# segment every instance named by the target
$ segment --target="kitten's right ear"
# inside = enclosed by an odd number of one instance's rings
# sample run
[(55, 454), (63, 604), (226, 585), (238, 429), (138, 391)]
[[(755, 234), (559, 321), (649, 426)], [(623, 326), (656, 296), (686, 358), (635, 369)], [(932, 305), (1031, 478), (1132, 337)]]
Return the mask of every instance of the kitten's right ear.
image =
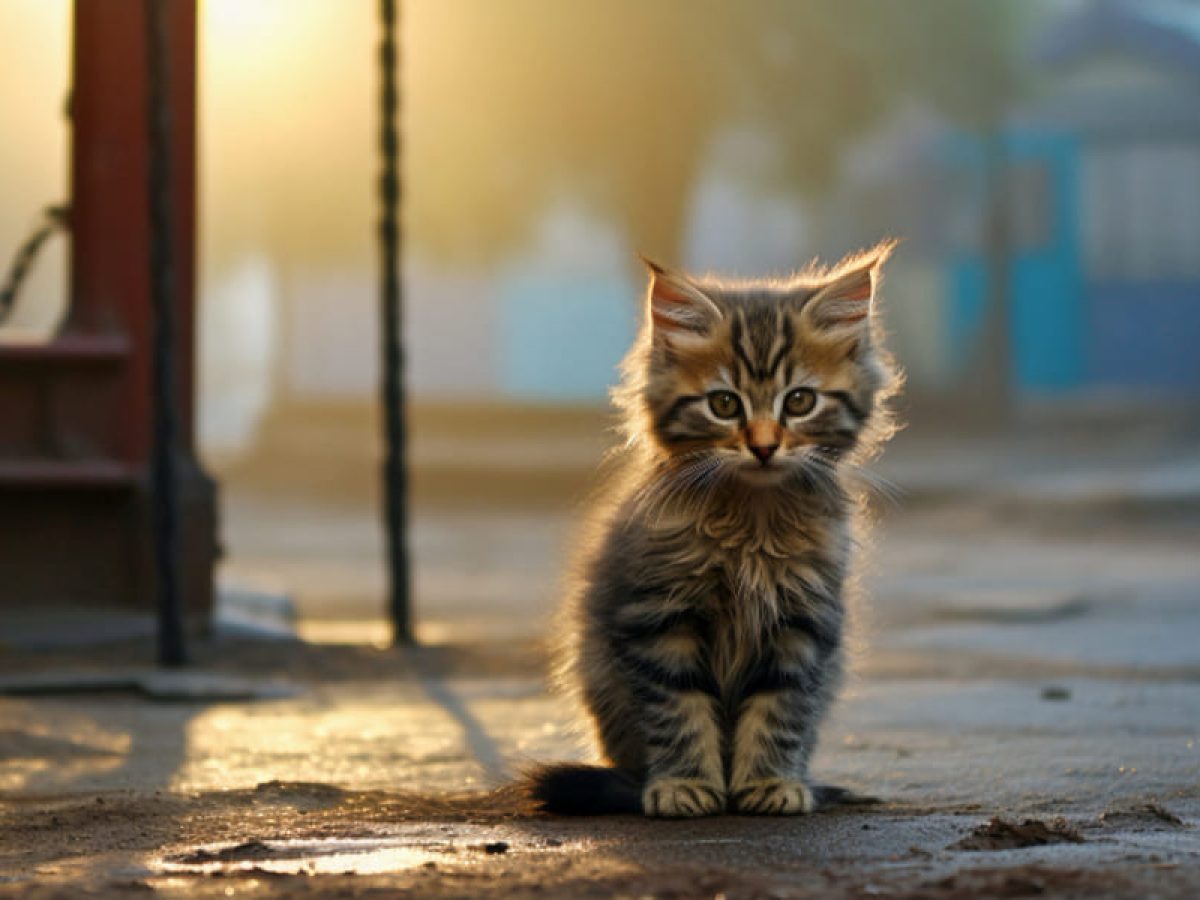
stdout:
[(655, 340), (674, 338), (684, 338), (702, 335), (723, 318), (721, 311), (706, 295), (683, 275), (670, 271), (641, 255), (642, 262), (648, 267), (650, 277), (647, 310)]
[(801, 315), (814, 329), (829, 336), (850, 338), (870, 335), (870, 320), (874, 312), (875, 295), (882, 268), (896, 246), (896, 242), (888, 240), (867, 251), (847, 258), (837, 265), (803, 307)]

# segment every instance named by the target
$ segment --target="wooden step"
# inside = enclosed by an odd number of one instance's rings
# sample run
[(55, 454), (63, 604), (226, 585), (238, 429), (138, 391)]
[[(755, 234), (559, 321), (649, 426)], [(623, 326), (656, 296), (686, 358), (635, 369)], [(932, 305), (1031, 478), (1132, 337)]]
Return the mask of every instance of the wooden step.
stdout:
[(49, 489), (92, 489), (109, 490), (126, 488), (134, 484), (136, 477), (135, 469), (116, 461), (99, 459), (82, 460), (32, 459), (0, 459), (0, 491)]
[(67, 367), (78, 365), (120, 363), (130, 356), (132, 346), (128, 337), (120, 335), (66, 334), (47, 342), (0, 342), (0, 367), (39, 365)]

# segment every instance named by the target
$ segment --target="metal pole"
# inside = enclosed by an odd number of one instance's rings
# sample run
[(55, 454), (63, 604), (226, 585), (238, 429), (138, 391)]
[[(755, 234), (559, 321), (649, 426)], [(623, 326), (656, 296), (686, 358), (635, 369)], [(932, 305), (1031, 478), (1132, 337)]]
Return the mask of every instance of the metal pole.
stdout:
[(161, 666), (179, 666), (186, 661), (179, 572), (180, 554), (178, 455), (179, 416), (176, 351), (177, 331), (175, 297), (171, 184), (168, 43), (165, 0), (144, 0), (147, 73), (148, 170), (150, 274), (151, 301), (154, 313), (153, 334), (153, 381), (154, 439), (151, 471), (155, 536), (155, 560), (158, 583), (158, 655)]
[(402, 227), (399, 214), (401, 195), (399, 119), (399, 95), (397, 79), (399, 17), (397, 0), (380, 0), (381, 37), (379, 55), (381, 72), (380, 111), (380, 143), (382, 170), (379, 186), (381, 210), (379, 229), (382, 263), (381, 308), (382, 369), (382, 395), (386, 444), (384, 465), (385, 507), (389, 572), (389, 609), (391, 614), (394, 645), (412, 644), (414, 640), (410, 606), (410, 575), (407, 542), (407, 495), (405, 397), (403, 380), (401, 247)]

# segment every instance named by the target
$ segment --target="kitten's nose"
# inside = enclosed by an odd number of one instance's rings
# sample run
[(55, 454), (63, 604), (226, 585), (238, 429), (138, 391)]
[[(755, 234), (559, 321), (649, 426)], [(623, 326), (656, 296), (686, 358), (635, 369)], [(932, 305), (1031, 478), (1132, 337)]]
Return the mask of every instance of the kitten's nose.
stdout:
[(748, 446), (751, 451), (760, 462), (765, 465), (770, 459), (779, 447), (778, 443), (762, 445), (752, 444)]

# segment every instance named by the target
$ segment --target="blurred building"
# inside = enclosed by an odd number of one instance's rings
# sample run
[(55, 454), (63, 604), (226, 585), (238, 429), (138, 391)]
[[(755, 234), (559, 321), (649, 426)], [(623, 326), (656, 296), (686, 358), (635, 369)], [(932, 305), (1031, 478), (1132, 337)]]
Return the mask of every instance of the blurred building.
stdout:
[(989, 179), (1000, 161), (1007, 307), (1010, 384), (1017, 399), (1093, 398), (1138, 400), (1200, 394), (1200, 358), (1193, 349), (1200, 332), (1200, 4), (1170, 0), (1099, 0), (1078, 6), (1038, 31), (1019, 66), (1030, 68), (1031, 95), (1008, 113), (991, 139), (951, 127), (919, 104), (899, 112), (849, 156), (843, 179), (823, 219), (844, 234), (860, 233), (864, 221), (906, 236), (888, 292), (888, 313), (896, 347), (917, 389), (951, 394), (982, 351), (992, 301)]
[[(1006, 158), (1008, 378), (1018, 398), (1200, 395), (1200, 361), (1188, 346), (1200, 332), (1200, 6), (1181, 0), (1068, 0), (1040, 5), (1034, 35), (1012, 65), (1029, 91), (1003, 119), (998, 142)], [(201, 96), (200, 434), (205, 448), (239, 450), (254, 444), (266, 416), (307, 417), (314, 406), (367, 410), (374, 405), (378, 371), (373, 233), (375, 150), (371, 46), (375, 24), (370, 6), (214, 0), (201, 7), (206, 37)], [(842, 151), (826, 192), (800, 197), (761, 183), (756, 174), (781, 167), (770, 133), (746, 119), (718, 128), (693, 181), (676, 266), (742, 275), (790, 271), (817, 255), (828, 260), (892, 234), (905, 240), (888, 269), (884, 315), (915, 397), (959, 396), (994, 319), (988, 235), (990, 154), (980, 139), (935, 111), (931, 98), (918, 95), (877, 122), (870, 134)], [(429, 404), (603, 406), (620, 358), (638, 326), (642, 278), (632, 237), (577, 195), (569, 179), (548, 209), (539, 198), (531, 236), (474, 259), (436, 259), (410, 247), (406, 271), (407, 377), (416, 401)], [(37, 208), (63, 197), (66, 136), (61, 110), (67, 82), (68, 1), (6, 4), (0, 13), (35, 77), (4, 85), (0, 94), (22, 120), (25, 137), (3, 148), (10, 202), (0, 213), (0, 251), (17, 245)], [(45, 252), (0, 340), (45, 340), (63, 318), (66, 241)], [(410, 186), (416, 194), (423, 176), (410, 156)]]
[[(1194, 350), (1200, 331), (1200, 6), (1194, 3), (1104, 0), (1061, 22), (1042, 36), (1033, 54), (1056, 77), (1046, 98), (1022, 111), (1014, 128), (1041, 142), (1046, 196), (1053, 198), (1047, 213), (1047, 261), (1067, 273), (1077, 298), (1058, 325), (1063, 343), (1074, 337), (1073, 368), (1060, 373), (1063, 384), (1200, 392), (1200, 357)], [(1017, 328), (1035, 312), (1028, 309)]]
[[(1200, 394), (1200, 363), (1188, 344), (1200, 330), (1200, 31), (1197, 5), (1170, 0), (1097, 0), (1049, 7), (1012, 67), (1028, 91), (1004, 117), (991, 145), (938, 114), (927, 98), (915, 96), (844, 153), (827, 192), (803, 198), (762, 188), (752, 176), (777, 162), (769, 136), (734, 122), (718, 133), (694, 182), (678, 259), (663, 261), (697, 270), (746, 275), (793, 270), (817, 254), (828, 260), (892, 234), (905, 240), (889, 267), (884, 310), (894, 348), (909, 374), (911, 396), (977, 402), (969, 372), (980, 364), (990, 327), (1007, 320), (1005, 376), (1013, 398), (1075, 403), (1082, 395), (1105, 398)], [(565, 186), (560, 200), (543, 211), (530, 239), (493, 262), (447, 264), (413, 254), (407, 272), (407, 374), (414, 398), (422, 404), (602, 405), (640, 315), (641, 276), (630, 237), (592, 211)], [(377, 383), (374, 282), (369, 246), (336, 261), (311, 253), (280, 268), (252, 259), (226, 269), (205, 296), (213, 340), (207, 342), (210, 441), (251, 434), (262, 409), (274, 405), (274, 418), (310, 418), (313, 405), (369, 408)], [(1005, 319), (996, 319), (990, 269), (996, 247), (989, 244), (990, 184), (997, 147), (1003, 155), (1007, 269)], [(353, 157), (339, 162), (339, 172), (371, 170), (370, 116), (363, 113)], [(244, 348), (220, 339), (231, 316), (244, 323)], [(352, 195), (354, 216), (370, 222), (370, 196)], [(218, 389), (217, 382), (243, 370), (236, 389)], [(358, 24), (351, 45), (368, 40), (366, 19)]]
[[(1028, 396), (1070, 392), (1129, 396), (1200, 394), (1200, 359), (1193, 348), (1200, 331), (1200, 5), (1167, 0), (1100, 0), (1066, 16), (1038, 34), (1028, 56), (1039, 77), (1036, 95), (1011, 113), (1000, 137), (1005, 158), (1010, 269), (1008, 279), (1013, 386)], [(984, 236), (986, 152), (979, 139), (959, 135), (941, 140), (935, 153), (950, 172), (951, 202), (939, 209), (945, 234), (948, 355), (974, 352), (988, 301)]]

